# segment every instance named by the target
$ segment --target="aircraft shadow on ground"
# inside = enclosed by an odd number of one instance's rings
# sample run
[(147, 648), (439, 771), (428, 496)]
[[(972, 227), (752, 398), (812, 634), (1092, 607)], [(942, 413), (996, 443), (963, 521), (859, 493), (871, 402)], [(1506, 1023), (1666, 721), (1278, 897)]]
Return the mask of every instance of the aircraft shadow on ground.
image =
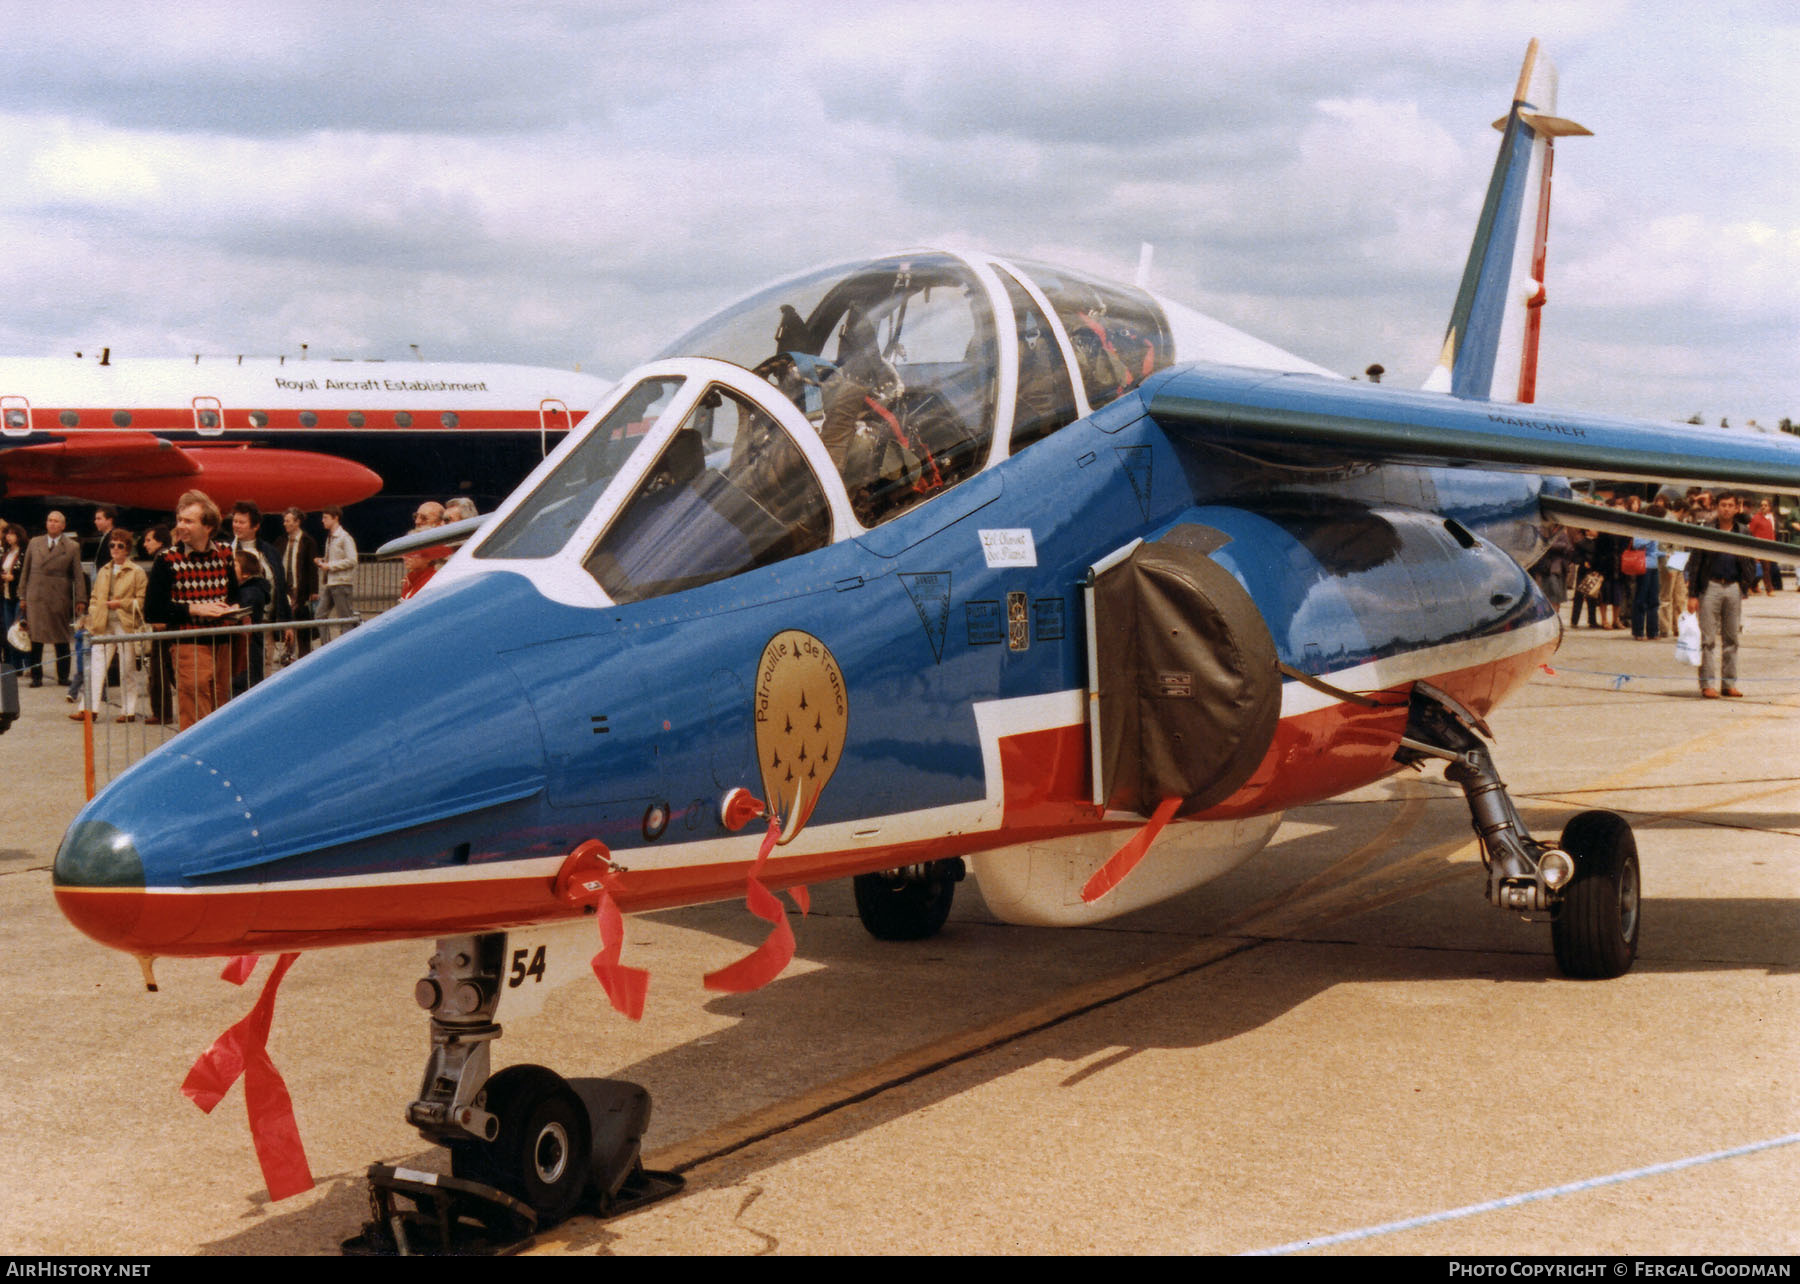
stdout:
[[(938, 939), (908, 945), (869, 940), (835, 889), (825, 888), (810, 923), (795, 918), (801, 958), (819, 967), (786, 975), (756, 994), (718, 997), (706, 1009), (736, 1018), (731, 1025), (628, 1065), (558, 1066), (566, 1074), (598, 1073), (643, 1084), (673, 1114), (692, 1114), (682, 1136), (719, 1126), (757, 1106), (810, 1090), (961, 1029), (1033, 1008), (1070, 984), (1106, 978), (1106, 971), (1078, 977), (1085, 933), (1009, 926), (992, 921), (980, 905), (961, 911)], [(826, 1125), (787, 1130), (775, 1141), (704, 1162), (691, 1176), (689, 1194), (736, 1185), (756, 1173), (971, 1091), (1045, 1058), (1067, 1065), (1066, 1089), (1145, 1050), (1191, 1050), (1232, 1039), (1270, 1023), (1343, 983), (1437, 983), (1473, 979), (1507, 985), (1560, 983), (1545, 940), (1529, 951), (1499, 946), (1471, 925), (1467, 944), (1453, 947), (1361, 939), (1351, 920), (1252, 941), (1230, 959), (1186, 974), (1185, 982), (1222, 988), (1206, 1003), (1158, 1004), (1155, 988), (1101, 1003), (1081, 1016), (1006, 1039), (829, 1114)], [(1636, 970), (1679, 975), (1756, 969), (1779, 975), (1800, 970), (1800, 961), (1742, 961), (1744, 940), (1800, 941), (1800, 902), (1778, 898), (1655, 898), (1645, 903), (1646, 951)], [(363, 1175), (359, 1170), (320, 1177), (327, 1197), (288, 1216), (277, 1212), (248, 1229), (205, 1246), (212, 1253), (291, 1252), (297, 1240), (327, 1252), (359, 1229), (368, 1212)], [(1064, 977), (1055, 987), (1015, 996), (1009, 1006), (965, 1002), (972, 1019), (930, 1027), (921, 1014), (992, 991), (992, 969), (1002, 957), (1019, 975), (1040, 971)], [(720, 905), (664, 912), (655, 917), (753, 944), (761, 924), (739, 922)], [(580, 1216), (555, 1231), (558, 1242), (576, 1251), (602, 1251), (616, 1235), (605, 1222)], [(758, 1085), (740, 1101), (720, 1090), (721, 1070), (760, 1068)], [(382, 1160), (428, 1168), (442, 1167), (442, 1152), (423, 1145), (412, 1154)], [(1442, 900), (1415, 909), (1441, 917), (1492, 914), (1479, 902), (1453, 910)], [(1288, 947), (1277, 966), (1236, 966), (1234, 962), (1281, 944)], [(1155, 934), (1166, 955), (1186, 949), (1195, 938)], [(1678, 942), (1683, 958), (1668, 957), (1668, 942)], [(1459, 903), (1469, 887), (1450, 884)]]
[[(1505, 952), (1480, 945), (1450, 949), (1318, 940), (1300, 935), (1283, 939), (1296, 946), (1280, 966), (1236, 968), (1241, 955), (1192, 975), (1225, 988), (1209, 1003), (1158, 1004), (1153, 987), (993, 1047), (841, 1109), (825, 1126), (795, 1128), (770, 1145), (753, 1146), (704, 1164), (690, 1176), (689, 1194), (740, 1184), (761, 1170), (859, 1135), (1019, 1071), (1034, 1060), (1053, 1059), (1071, 1069), (1060, 1085), (1069, 1088), (1146, 1050), (1191, 1050), (1237, 1037), (1275, 1021), (1340, 984), (1441, 982), (1474, 979), (1503, 984), (1591, 984), (1562, 981), (1544, 940), (1541, 952)], [(682, 1046), (612, 1072), (648, 1086), (690, 1084), (700, 1091), (719, 1061), (759, 1055), (796, 1065), (827, 1058), (827, 1046), (856, 1040), (861, 1022), (819, 1021), (821, 1007), (872, 1016), (880, 1010), (843, 983), (836, 966), (875, 949), (894, 949), (895, 967), (905, 967), (908, 947), (885, 947), (839, 932), (816, 948), (804, 937), (807, 957), (827, 966), (772, 986), (764, 1002), (717, 1001), (745, 1014), (736, 1026), (702, 1046)], [(1800, 970), (1800, 961), (1771, 964), (1728, 961), (1747, 930), (1763, 940), (1800, 940), (1800, 902), (1775, 899), (1677, 899), (1647, 901), (1644, 915), (1658, 937), (1714, 957), (1687, 959), (1645, 958), (1636, 965), (1643, 972), (1686, 974), (1756, 969), (1779, 975)], [(955, 952), (957, 934), (994, 931), (1013, 933), (1016, 966), (1024, 970), (1070, 947), (1065, 934), (976, 922), (952, 923), (944, 940), (924, 946), (937, 955)], [(560, 1235), (573, 1248), (601, 1249), (612, 1236), (604, 1223), (580, 1218)], [(974, 970), (961, 976), (960, 985), (981, 986), (985, 976)]]

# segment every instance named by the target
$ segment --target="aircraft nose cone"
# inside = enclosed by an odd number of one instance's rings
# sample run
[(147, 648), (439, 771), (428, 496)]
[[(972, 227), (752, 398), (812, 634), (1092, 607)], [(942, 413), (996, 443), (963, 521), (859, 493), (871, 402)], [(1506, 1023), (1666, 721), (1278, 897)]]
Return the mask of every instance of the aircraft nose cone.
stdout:
[(313, 945), (436, 933), (411, 930), (425, 915), (464, 921), (489, 912), (475, 881), (443, 880), (453, 888), (436, 902), (402, 890), (463, 861), (483, 842), (501, 807), (532, 808), (545, 789), (545, 755), (536, 716), (516, 673), (498, 658), (489, 622), (499, 620), (517, 636), (565, 635), (572, 621), (519, 576), (472, 579), (368, 622), (227, 703), (122, 773), (76, 819), (56, 863), (57, 894), (66, 914), (90, 936), (130, 953), (184, 956), (246, 952), (278, 940)]
[(142, 913), (145, 878), (142, 859), (130, 835), (105, 821), (85, 820), (72, 825), (58, 850), (53, 867), (53, 885), (60, 907), (72, 924), (89, 937), (109, 945), (130, 938)]
[(54, 885), (87, 888), (143, 887), (144, 869), (142, 859), (130, 835), (107, 821), (87, 820), (74, 824), (64, 838), (55, 857), (53, 875)]
[(178, 894), (188, 880), (217, 864), (259, 859), (258, 832), (250, 808), (226, 771), (190, 754), (167, 752), (139, 764), (86, 806), (66, 835), (53, 864), (53, 886), (62, 911), (79, 929), (100, 942), (135, 953), (179, 952), (198, 925), (202, 912), (213, 908), (209, 898)]

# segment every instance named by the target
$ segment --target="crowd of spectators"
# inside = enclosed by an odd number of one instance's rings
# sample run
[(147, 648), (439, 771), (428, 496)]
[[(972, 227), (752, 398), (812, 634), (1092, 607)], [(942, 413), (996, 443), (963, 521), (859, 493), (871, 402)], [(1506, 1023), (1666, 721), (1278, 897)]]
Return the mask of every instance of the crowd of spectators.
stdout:
[[(323, 549), (303, 527), (307, 514), (295, 507), (284, 511), (279, 544), (262, 539), (263, 515), (252, 502), (235, 503), (227, 519), (202, 491), (183, 494), (171, 525), (152, 524), (137, 542), (117, 525), (117, 510), (102, 504), (92, 514), (99, 545), (89, 565), (62, 512), (51, 512), (36, 538), (17, 524), (0, 522), (0, 661), (27, 675), (29, 687), (43, 686), (45, 647), (53, 648), (56, 677), (79, 717), (102, 712), (109, 683), (119, 687), (119, 722), (138, 721), (187, 724), (261, 680), (269, 668), (304, 656), (320, 641), (305, 627), (183, 642), (178, 635), (204, 627), (341, 619), (353, 624), (357, 548), (337, 508), (322, 509)], [(1549, 546), (1530, 572), (1555, 606), (1569, 605), (1569, 627), (1625, 631), (1640, 642), (1675, 636), (1681, 614), (1699, 600), (1693, 586), (1702, 562), (1675, 541), (1553, 524), (1545, 530)], [(1753, 512), (1744, 497), (1692, 486), (1683, 494), (1667, 488), (1648, 499), (1626, 490), (1582, 496), (1599, 506), (1790, 542), (1800, 536), (1800, 510), (1783, 515), (1772, 497), (1759, 498)], [(402, 600), (417, 593), (453, 552), (448, 542), (405, 555)], [(414, 511), (415, 532), (452, 524), (477, 515), (471, 502), (459, 496), (442, 504), (429, 500)], [(1744, 561), (1742, 595), (1781, 592), (1784, 580), (1778, 563)], [(143, 633), (143, 641), (88, 648), (88, 637)], [(1726, 674), (1726, 694), (1737, 694)]]
[[(0, 522), (0, 661), (16, 670), (27, 687), (43, 687), (49, 647), (58, 685), (65, 689), (73, 720), (103, 715), (113, 690), (117, 721), (186, 726), (336, 634), (312, 626), (254, 631), (234, 627), (342, 619), (348, 629), (358, 619), (353, 595), (360, 554), (336, 507), (320, 511), (323, 545), (304, 529), (309, 514), (291, 507), (281, 515), (282, 532), (274, 542), (263, 538), (264, 516), (255, 504), (242, 500), (223, 513), (208, 495), (195, 489), (182, 495), (169, 522), (152, 524), (139, 537), (119, 526), (117, 509), (103, 504), (92, 512), (98, 542), (92, 560), (84, 560), (80, 539), (62, 512), (50, 512), (36, 537), (17, 524)], [(466, 499), (422, 505), (416, 529), (476, 515)], [(415, 589), (450, 555), (447, 548), (426, 550)], [(91, 637), (132, 638), (90, 645)]]
[[(1634, 639), (1647, 640), (1673, 636), (1688, 593), (1684, 587), (1689, 560), (1679, 543), (1554, 525), (1547, 528), (1548, 550), (1531, 569), (1534, 578), (1558, 608), (1570, 603), (1569, 627), (1581, 627), (1584, 614), (1589, 628), (1631, 631)], [(1667, 489), (1648, 502), (1635, 493), (1600, 493), (1582, 497), (1597, 505), (1698, 526), (1715, 526), (1719, 492), (1692, 486), (1682, 495)], [(1772, 498), (1760, 498), (1753, 512), (1740, 495), (1740, 508), (1732, 529), (1759, 538), (1792, 542), (1800, 535), (1800, 513), (1781, 517)], [(1752, 593), (1771, 593), (1783, 590), (1783, 574), (1778, 563), (1756, 561)]]
[[(1734, 680), (1739, 608), (1744, 597), (1783, 590), (1781, 565), (1725, 552), (1692, 550), (1676, 540), (1556, 525), (1547, 529), (1548, 550), (1531, 571), (1554, 605), (1570, 604), (1569, 628), (1581, 628), (1584, 613), (1589, 629), (1630, 630), (1634, 641), (1676, 637), (1684, 611), (1699, 615), (1701, 693), (1707, 697), (1740, 695)], [(1583, 496), (1599, 506), (1791, 544), (1800, 533), (1800, 513), (1782, 514), (1773, 496), (1751, 502), (1748, 496), (1695, 486), (1682, 493), (1666, 488), (1648, 500), (1630, 491)], [(1716, 590), (1726, 592), (1729, 601), (1720, 602)]]

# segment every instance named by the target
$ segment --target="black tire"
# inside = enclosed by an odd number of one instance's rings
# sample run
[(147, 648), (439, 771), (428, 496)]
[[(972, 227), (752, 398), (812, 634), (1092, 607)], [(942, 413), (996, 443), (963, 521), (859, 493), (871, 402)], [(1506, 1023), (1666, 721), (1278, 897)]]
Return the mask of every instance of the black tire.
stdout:
[(855, 900), (859, 917), (866, 930), (877, 939), (891, 941), (923, 940), (934, 936), (946, 922), (954, 897), (956, 879), (933, 868), (931, 876), (923, 880), (903, 877), (895, 870), (855, 876), (853, 880)]
[(1575, 859), (1576, 872), (1552, 923), (1552, 940), (1558, 967), (1565, 976), (1582, 979), (1611, 979), (1625, 974), (1635, 961), (1641, 920), (1641, 884), (1635, 839), (1627, 821), (1612, 812), (1592, 811), (1579, 814), (1564, 827), (1560, 846)]
[(488, 1081), (484, 1108), (499, 1119), (499, 1131), (493, 1143), (463, 1142), (451, 1147), (453, 1175), (497, 1187), (531, 1206), (542, 1228), (564, 1219), (578, 1208), (585, 1190), (589, 1166), (590, 1130), (585, 1107), (564, 1079), (542, 1066), (522, 1065), (505, 1068)]

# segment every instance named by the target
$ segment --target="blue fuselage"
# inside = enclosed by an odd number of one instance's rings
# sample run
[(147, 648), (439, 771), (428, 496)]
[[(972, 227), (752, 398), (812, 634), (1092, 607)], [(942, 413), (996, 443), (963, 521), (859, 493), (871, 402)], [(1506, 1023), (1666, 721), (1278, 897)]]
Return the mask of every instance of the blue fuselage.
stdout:
[[(1284, 664), (1314, 675), (1335, 674), (1544, 622), (1552, 612), (1512, 555), (1535, 552), (1536, 477), (1400, 467), (1297, 471), (1165, 433), (1129, 396), (863, 537), (688, 591), (602, 610), (565, 606), (510, 570), (461, 579), (381, 617), (229, 704), (125, 773), (80, 815), (56, 863), (58, 888), (274, 888), (454, 874), (474, 897), (478, 870), (536, 870), (586, 839), (600, 838), (627, 871), (741, 868), (743, 842), (720, 825), (720, 796), (760, 783), (753, 686), (764, 645), (785, 629), (819, 638), (841, 666), (849, 711), (841, 757), (809, 820), (811, 830), (842, 834), (910, 815), (954, 816), (995, 793), (976, 708), (1078, 691), (1087, 684), (1082, 592), (1090, 567), (1123, 544), (1187, 523), (1214, 528), (1229, 539), (1214, 555), (1255, 599)], [(1028, 532), (1032, 565), (995, 560), (981, 532)], [(837, 853), (833, 870), (893, 864), (895, 853), (883, 841)], [(221, 944), (203, 931), (189, 939), (135, 942), (164, 952), (205, 952)], [(710, 881), (673, 874), (646, 902), (667, 901)], [(319, 922), (322, 939), (393, 934)], [(1003, 837), (976, 824), (960, 846), (975, 851)], [(261, 930), (305, 934), (309, 925), (268, 923)]]

